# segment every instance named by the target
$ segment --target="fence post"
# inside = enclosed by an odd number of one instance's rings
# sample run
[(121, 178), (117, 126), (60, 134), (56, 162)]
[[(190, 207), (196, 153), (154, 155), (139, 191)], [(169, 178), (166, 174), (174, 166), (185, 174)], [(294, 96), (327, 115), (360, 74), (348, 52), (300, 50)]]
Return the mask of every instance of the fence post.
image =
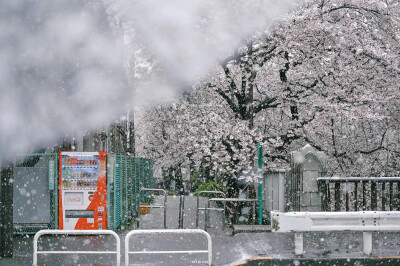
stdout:
[(392, 187), (393, 183), (392, 182), (388, 182), (389, 184), (389, 210), (392, 211), (393, 209), (393, 195), (392, 197), (393, 191), (393, 185)]
[(345, 207), (347, 213), (350, 209), (349, 198), (349, 183), (347, 182), (344, 183), (345, 187)]
[(377, 209), (377, 186), (375, 182), (371, 182), (371, 210), (372, 210), (376, 211)]
[(397, 182), (397, 205), (396, 207), (399, 212), (400, 210), (400, 182)]
[(366, 190), (366, 182), (364, 181), (362, 181), (362, 194), (363, 202), (362, 200), (363, 205), (362, 207), (363, 211), (366, 211), (367, 210), (367, 206), (366, 193), (367, 193)]
[(179, 229), (183, 229), (184, 212), (184, 195), (180, 195), (179, 213), (179, 218), (178, 216), (179, 220), (178, 227)]
[(335, 211), (340, 211), (341, 196), (340, 189), (340, 182), (335, 182)]
[(164, 229), (167, 229), (167, 221), (166, 223), (167, 219), (166, 217), (167, 213), (167, 195), (165, 191), (164, 194), (165, 192), (164, 196), (165, 194), (164, 201)]
[(386, 196), (385, 194), (386, 184), (387, 183), (383, 182), (381, 184), (381, 197), (382, 205), (381, 210), (384, 211), (387, 209), (385, 207), (386, 203)]

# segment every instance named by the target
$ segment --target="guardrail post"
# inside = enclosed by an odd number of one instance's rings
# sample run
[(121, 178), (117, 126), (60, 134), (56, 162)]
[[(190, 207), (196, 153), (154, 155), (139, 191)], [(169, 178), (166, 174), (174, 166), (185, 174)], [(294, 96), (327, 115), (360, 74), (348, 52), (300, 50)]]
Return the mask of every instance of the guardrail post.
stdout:
[(303, 233), (295, 233), (295, 254), (298, 255), (302, 255), (303, 253)]
[(365, 255), (371, 255), (372, 253), (372, 232), (363, 232), (363, 250)]

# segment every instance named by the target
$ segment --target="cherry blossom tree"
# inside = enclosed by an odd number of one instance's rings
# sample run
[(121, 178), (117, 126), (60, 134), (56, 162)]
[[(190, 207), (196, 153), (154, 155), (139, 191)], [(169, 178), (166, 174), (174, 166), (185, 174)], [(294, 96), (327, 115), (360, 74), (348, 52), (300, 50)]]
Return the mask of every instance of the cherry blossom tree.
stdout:
[(329, 174), (348, 175), (398, 175), (399, 162), (399, 98), (400, 4), (396, 1), (373, 0), (367, 1), (311, 0), (290, 14), (270, 31), (258, 34), (212, 70), (210, 75), (194, 85), (194, 89), (172, 104), (162, 105), (142, 113), (140, 123), (144, 127), (138, 130), (140, 151), (145, 155), (156, 158), (159, 169), (166, 169), (171, 166), (190, 166), (198, 169), (206, 165), (211, 169), (213, 178), (222, 173), (233, 179), (243, 175), (244, 170), (252, 170), (256, 144), (262, 142), (264, 149), (264, 163), (267, 168), (288, 166), (290, 152), (308, 143), (329, 155)]

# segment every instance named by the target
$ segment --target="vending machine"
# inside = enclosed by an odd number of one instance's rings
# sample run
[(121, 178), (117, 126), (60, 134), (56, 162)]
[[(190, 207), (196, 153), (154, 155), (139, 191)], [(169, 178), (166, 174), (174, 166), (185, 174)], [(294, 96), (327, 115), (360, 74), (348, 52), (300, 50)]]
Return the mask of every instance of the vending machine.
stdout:
[(107, 229), (106, 201), (107, 187), (106, 176), (107, 156), (107, 152), (60, 152), (59, 161), (59, 229), (76, 230), (94, 229), (96, 230)]

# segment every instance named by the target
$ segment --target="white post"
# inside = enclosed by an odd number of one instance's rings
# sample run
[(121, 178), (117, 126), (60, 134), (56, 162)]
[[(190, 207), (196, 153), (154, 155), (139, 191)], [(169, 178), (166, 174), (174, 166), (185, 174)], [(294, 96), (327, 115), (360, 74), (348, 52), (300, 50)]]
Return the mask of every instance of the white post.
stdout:
[(372, 253), (372, 232), (363, 232), (363, 250), (365, 255), (371, 255)]
[(303, 253), (303, 233), (295, 233), (295, 254), (298, 255), (302, 255)]

